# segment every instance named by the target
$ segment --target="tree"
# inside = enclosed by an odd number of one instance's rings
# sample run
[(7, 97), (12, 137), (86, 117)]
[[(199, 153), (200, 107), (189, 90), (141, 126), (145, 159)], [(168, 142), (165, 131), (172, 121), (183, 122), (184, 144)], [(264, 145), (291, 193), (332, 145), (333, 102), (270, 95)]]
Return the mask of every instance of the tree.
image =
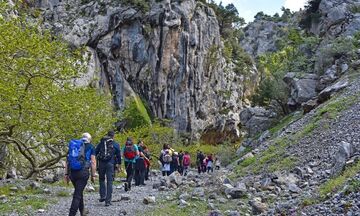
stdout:
[(41, 31), (38, 25), (29, 23), (24, 17), (14, 17), (6, 15), (2, 6), (0, 21), (0, 132), (0, 145), (6, 145), (9, 152), (7, 156), (13, 165), (24, 170), (28, 171), (26, 177), (28, 178), (44, 170), (58, 168), (58, 163), (66, 154), (67, 143), (69, 139), (78, 137), (85, 131), (91, 133), (95, 139), (104, 133), (115, 122), (110, 97), (99, 92), (89, 87), (77, 87), (72, 84), (74, 79), (82, 75), (86, 68), (86, 62), (82, 50), (70, 51), (67, 45), (59, 39), (55, 38), (48, 32)]
[(209, 3), (210, 7), (212, 7), (216, 14), (218, 19), (220, 30), (221, 35), (225, 38), (235, 29), (240, 29), (244, 24), (245, 26), (245, 20), (241, 17), (239, 17), (239, 14), (234, 4), (228, 4), (228, 5), (224, 7), (221, 1), (219, 5), (218, 5), (212, 1), (213, 2)]

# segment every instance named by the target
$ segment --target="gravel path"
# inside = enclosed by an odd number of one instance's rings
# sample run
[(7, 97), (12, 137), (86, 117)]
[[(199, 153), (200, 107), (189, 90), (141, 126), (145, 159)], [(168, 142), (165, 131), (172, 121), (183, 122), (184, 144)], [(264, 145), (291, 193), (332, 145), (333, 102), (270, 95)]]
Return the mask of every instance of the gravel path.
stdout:
[[(152, 195), (156, 197), (156, 201), (167, 195), (171, 195), (172, 191), (160, 192), (157, 190), (152, 188), (153, 184), (158, 181), (157, 177), (155, 181), (147, 181), (145, 186), (137, 187), (133, 186), (131, 191), (125, 192), (122, 184), (114, 187), (113, 192), (112, 205), (108, 207), (104, 207), (104, 203), (98, 202), (99, 196), (98, 192), (85, 193), (84, 197), (85, 201), (85, 208), (89, 211), (88, 214), (90, 216), (96, 216), (125, 215), (144, 215), (144, 213), (156, 205), (147, 205), (143, 204), (144, 197)], [(47, 208), (43, 215), (56, 216), (62, 216), (67, 215), (72, 201), (72, 197), (66, 197), (64, 198), (59, 198), (59, 201), (55, 204)]]

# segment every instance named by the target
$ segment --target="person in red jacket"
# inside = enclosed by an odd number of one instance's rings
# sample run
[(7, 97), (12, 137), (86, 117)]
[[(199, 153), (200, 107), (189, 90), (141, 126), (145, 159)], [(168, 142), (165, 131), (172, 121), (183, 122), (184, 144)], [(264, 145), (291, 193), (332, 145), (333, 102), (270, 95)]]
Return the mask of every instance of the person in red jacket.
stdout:
[(191, 160), (189, 153), (189, 152), (186, 151), (183, 157), (182, 163), (183, 169), (183, 175), (186, 176), (189, 169), (190, 168)]

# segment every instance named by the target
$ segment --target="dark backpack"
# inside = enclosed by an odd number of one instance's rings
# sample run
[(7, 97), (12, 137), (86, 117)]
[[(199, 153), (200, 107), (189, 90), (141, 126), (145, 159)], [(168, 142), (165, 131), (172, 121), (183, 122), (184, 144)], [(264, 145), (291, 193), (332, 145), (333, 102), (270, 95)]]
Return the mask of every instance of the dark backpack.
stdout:
[(102, 161), (107, 161), (111, 159), (114, 155), (115, 154), (115, 150), (113, 142), (113, 139), (107, 138), (109, 139), (103, 139), (100, 147), (100, 151), (98, 155), (98, 159)]
[(127, 141), (125, 145), (124, 153), (124, 157), (129, 160), (133, 160), (136, 156), (136, 151), (134, 145), (133, 146), (132, 142)]
[(85, 158), (85, 145), (83, 140), (77, 140), (73, 139), (69, 142), (68, 146), (69, 150), (68, 155), (68, 160), (69, 168), (72, 170), (80, 170), (84, 168), (86, 159)]

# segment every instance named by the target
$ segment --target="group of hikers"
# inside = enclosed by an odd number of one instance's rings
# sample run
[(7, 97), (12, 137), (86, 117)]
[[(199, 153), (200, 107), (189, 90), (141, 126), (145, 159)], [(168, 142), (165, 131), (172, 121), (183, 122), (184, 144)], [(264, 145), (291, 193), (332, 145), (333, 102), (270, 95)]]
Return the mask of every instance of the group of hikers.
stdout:
[[(135, 181), (135, 186), (139, 186), (146, 185), (144, 180), (149, 180), (149, 175), (151, 158), (149, 150), (140, 139), (136, 145), (131, 138), (127, 138), (123, 148), (121, 149), (119, 144), (114, 139), (115, 131), (109, 131), (100, 141), (96, 148), (91, 143), (91, 135), (85, 132), (79, 140), (74, 139), (69, 142), (68, 148), (68, 153), (65, 168), (65, 180), (68, 184), (71, 181), (74, 187), (73, 199), (70, 207), (69, 216), (75, 216), (78, 210), (81, 216), (86, 215), (84, 206), (83, 193), (89, 177), (94, 184), (96, 176), (96, 171), (98, 171), (99, 181), (99, 196), (100, 194), (99, 202), (105, 202), (105, 206), (110, 206), (112, 198), (113, 184), (115, 172), (122, 172), (121, 164), (123, 159), (126, 172), (126, 180), (124, 184), (125, 191), (130, 191), (133, 178)], [(190, 167), (191, 161), (189, 152), (177, 152), (166, 143), (161, 151), (159, 158), (159, 162), (161, 165), (163, 176), (168, 176), (177, 171), (182, 175), (186, 176)], [(219, 161), (211, 154), (205, 156), (202, 152), (198, 151), (196, 165), (197, 163), (199, 173), (213, 171), (213, 165), (219, 168)]]

